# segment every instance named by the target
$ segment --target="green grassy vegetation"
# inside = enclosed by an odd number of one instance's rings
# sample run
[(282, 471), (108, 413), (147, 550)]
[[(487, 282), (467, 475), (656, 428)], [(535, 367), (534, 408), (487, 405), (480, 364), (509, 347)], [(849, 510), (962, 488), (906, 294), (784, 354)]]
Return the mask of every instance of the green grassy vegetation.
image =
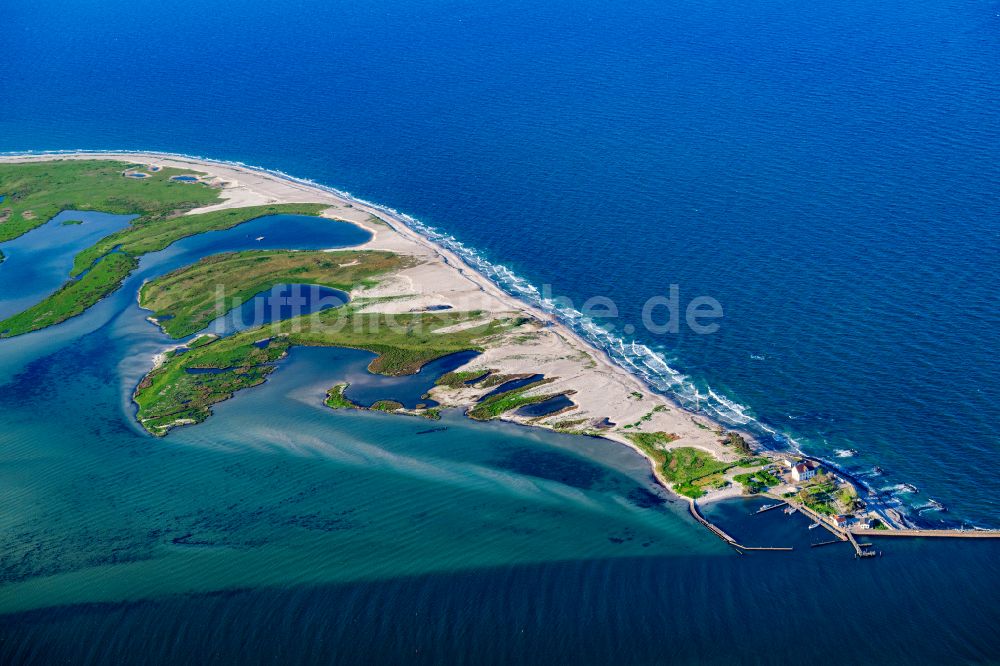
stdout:
[(483, 351), (479, 341), (487, 337), (524, 324), (524, 318), (492, 320), (461, 330), (437, 334), (438, 329), (482, 319), (483, 313), (478, 311), (468, 312), (443, 311), (430, 313), (362, 313), (355, 307), (346, 307), (327, 310), (307, 318), (298, 318), (271, 324), (264, 328), (272, 334), (291, 336), (295, 344), (321, 346), (337, 346), (368, 350), (379, 355), (368, 367), (374, 373), (390, 375), (414, 374), (428, 361), (461, 351)]
[(642, 400), (644, 396), (641, 392), (634, 391), (630, 393), (630, 397), (637, 400)]
[(780, 485), (781, 480), (769, 471), (763, 470), (759, 470), (754, 472), (736, 475), (733, 480), (744, 486), (748, 493), (755, 494), (774, 486)]
[(196, 337), (185, 345), (188, 349), (192, 349), (209, 344), (219, 337), (214, 334), (203, 334)]
[(125, 177), (121, 174), (133, 164), (104, 160), (61, 160), (56, 158), (50, 161), (0, 164), (0, 193), (6, 196), (0, 206), (0, 242), (13, 239), (43, 224), (63, 210), (88, 210), (119, 214), (165, 215), (175, 211), (185, 211), (219, 202), (219, 191), (202, 184), (192, 185), (171, 181), (170, 177), (183, 172), (175, 169), (163, 169), (142, 179)]
[(735, 464), (718, 461), (710, 453), (691, 447), (683, 447), (667, 450), (661, 447), (677, 439), (675, 435), (668, 433), (630, 433), (626, 436), (651, 458), (661, 471), (664, 477), (678, 494), (694, 498), (701, 497), (707, 487), (721, 487), (725, 482), (723, 474)]
[(859, 498), (855, 489), (849, 486), (842, 486), (836, 494), (836, 498), (844, 513), (850, 513), (862, 508), (865, 504)]
[(630, 433), (625, 435), (635, 444), (645, 451), (656, 450), (667, 445), (678, 439), (678, 436), (672, 433), (658, 432), (650, 432), (648, 433)]
[(657, 405), (652, 410), (641, 417), (636, 422), (624, 425), (623, 429), (632, 429), (641, 426), (642, 424), (650, 421), (656, 413), (666, 410), (666, 405)]
[(345, 397), (344, 392), (350, 384), (344, 383), (336, 385), (328, 390), (325, 400), (325, 405), (333, 409), (350, 408), (359, 408), (356, 404)]
[(836, 487), (833, 481), (826, 475), (817, 475), (805, 485), (799, 493), (797, 499), (812, 510), (822, 515), (835, 515), (839, 513), (836, 506), (836, 499), (835, 495)]
[[(237, 391), (261, 384), (275, 368), (272, 364), (287, 352), (288, 341), (272, 341), (265, 346), (227, 344), (227, 340), (218, 339), (183, 354), (169, 353), (163, 365), (146, 375), (137, 387), (134, 398), (139, 407), (138, 416), (141, 425), (153, 435), (164, 436), (169, 428), (179, 424), (201, 422), (210, 415), (210, 405), (228, 399)], [(215, 374), (189, 374), (188, 368), (217, 368), (226, 370)]]
[[(348, 383), (339, 383), (328, 390), (324, 403), (332, 409), (352, 409), (389, 412), (393, 412), (404, 409), (404, 405), (396, 401), (390, 400), (380, 400), (368, 407), (356, 403), (347, 398), (344, 394), (349, 385)], [(419, 403), (415, 412), (405, 412), (409, 414), (417, 415), (432, 420), (439, 420), (441, 408), (437, 407), (424, 409)]]
[(465, 387), (467, 382), (483, 377), (488, 371), (483, 369), (481, 370), (459, 371), (449, 372), (443, 375), (436, 380), (435, 384), (457, 389)]
[(128, 276), (138, 265), (138, 260), (129, 255), (116, 252), (108, 255), (94, 265), (92, 269), (79, 278), (65, 283), (61, 288), (38, 304), (0, 322), (0, 338), (10, 337), (54, 325), (79, 314), (108, 294), (118, 288)]
[[(162, 436), (175, 424), (201, 422), (211, 414), (211, 406), (229, 398), (237, 391), (262, 383), (274, 368), (274, 362), (284, 356), (292, 345), (352, 347), (372, 351), (378, 355), (368, 367), (372, 372), (391, 375), (415, 373), (426, 362), (458, 351), (481, 350), (480, 340), (523, 323), (522, 319), (489, 321), (463, 330), (441, 333), (436, 330), (482, 317), (478, 312), (411, 313), (394, 315), (358, 312), (351, 305), (343, 308), (322, 311), (319, 315), (276, 322), (201, 345), (183, 354), (170, 354), (163, 365), (149, 373), (138, 386), (134, 398), (139, 407), (138, 420), (152, 434)], [(215, 373), (191, 374), (188, 369), (216, 369)]]
[(726, 487), (729, 483), (723, 473), (717, 473), (696, 479), (690, 486), (690, 491), (685, 493), (687, 496), (691, 496), (696, 498), (701, 496), (705, 490), (714, 489), (720, 489)]
[(531, 390), (554, 381), (552, 378), (546, 378), (493, 396), (476, 404), (468, 413), (469, 417), (476, 420), (488, 420), (496, 418), (507, 412), (511, 411), (520, 407), (541, 402), (556, 396), (556, 394), (525, 395)]
[[(0, 322), (0, 329), (5, 337), (20, 335), (57, 324), (81, 313), (120, 287), (125, 278), (137, 267), (139, 257), (144, 253), (161, 249), (184, 237), (208, 231), (228, 228), (261, 216), (280, 213), (307, 214), (318, 212), (324, 207), (307, 203), (253, 207), (188, 216), (163, 221), (161, 226), (152, 223), (139, 226), (133, 221), (133, 226), (105, 238), (76, 256), (72, 276), (87, 282), (84, 290), (72, 279), (31, 309)], [(129, 270), (123, 274), (96, 269), (110, 257), (120, 257), (112, 263), (119, 268), (130, 264)], [(66, 294), (73, 294), (75, 298), (67, 299)]]
[(750, 457), (742, 458), (736, 463), (738, 467), (748, 468), (771, 464), (771, 461), (768, 457), (758, 456), (756, 457)]
[(326, 207), (318, 204), (295, 204), (260, 206), (209, 212), (196, 215), (182, 215), (187, 211), (220, 201), (218, 191), (202, 183), (183, 183), (170, 180), (172, 176), (189, 172), (166, 168), (140, 179), (122, 176), (125, 170), (142, 166), (106, 160), (54, 160), (34, 163), (0, 164), (0, 192), (6, 196), (0, 207), (0, 242), (14, 238), (44, 223), (63, 210), (93, 210), (112, 213), (140, 215), (127, 228), (110, 235), (76, 255), (68, 282), (40, 303), (26, 311), (0, 322), (0, 330), (7, 337), (23, 334), (59, 323), (81, 313), (119, 287), (143, 254), (163, 249), (179, 239), (208, 231), (227, 229), (260, 216), (281, 213), (315, 215)]
[(249, 251), (214, 255), (160, 277), (144, 285), (140, 291), (139, 302), (141, 307), (152, 310), (162, 329), (171, 337), (180, 338), (202, 329), (217, 317), (225, 313), (218, 310), (217, 294), (224, 294), (224, 311), (240, 305), (258, 293), (284, 283), (314, 284), (349, 291), (359, 286), (372, 286), (375, 277), (413, 265), (412, 259), (391, 253), (379, 251), (342, 251), (338, 252), (270, 250), (266, 251)]
[(704, 494), (704, 490), (706, 486), (718, 487), (721, 483), (721, 475), (731, 468), (732, 464), (717, 460), (712, 455), (698, 449), (687, 447), (681, 447), (667, 452), (662, 469), (667, 479), (678, 493), (689, 497), (696, 498)]

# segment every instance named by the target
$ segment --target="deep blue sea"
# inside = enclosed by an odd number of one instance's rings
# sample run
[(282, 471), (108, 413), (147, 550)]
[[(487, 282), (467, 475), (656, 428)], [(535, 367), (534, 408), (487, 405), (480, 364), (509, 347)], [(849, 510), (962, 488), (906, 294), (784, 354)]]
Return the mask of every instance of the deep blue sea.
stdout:
[[(1000, 527), (996, 474), (1000, 412), (1000, 3), (988, 1), (837, 2), (412, 2), (72, 3), (38, 0), (5, 5), (0, 78), (0, 152), (83, 148), (161, 150), (240, 161), (315, 180), (404, 212), (453, 239), (514, 293), (612, 301), (618, 316), (576, 326), (664, 392), (778, 446), (793, 445), (844, 467), (895, 498), (914, 521)], [(330, 365), (299, 349), (267, 385), (223, 405), (208, 423), (153, 441), (132, 424), (131, 389), (165, 341), (133, 304), (138, 279), (242, 242), (234, 235), (177, 246), (148, 261), (119, 294), (67, 325), (0, 344), (1, 483), (0, 654), (16, 661), (135, 659), (188, 663), (209, 655), (252, 662), (363, 660), (417, 661), (768, 662), (794, 659), (806, 643), (818, 662), (980, 662), (998, 659), (999, 547), (984, 543), (892, 542), (879, 562), (856, 562), (838, 546), (811, 550), (803, 524), (778, 520), (757, 539), (799, 541), (794, 556), (736, 557), (657, 492), (642, 461), (615, 446), (445, 418), (449, 430), (417, 435), (428, 424), (374, 414), (335, 414), (316, 406)], [(35, 273), (2, 293), (0, 310), (15, 309), (55, 285), (74, 245), (107, 219), (37, 233), (62, 234), (60, 255), (44, 265), (13, 251), (0, 271)], [(714, 298), (725, 311), (714, 334), (650, 331), (642, 310), (674, 285), (682, 308), (698, 297)], [(738, 503), (714, 508), (739, 532), (747, 509)], [(306, 232), (274, 237), (275, 244), (329, 241)], [(16, 241), (36, 253), (50, 235)], [(341, 230), (343, 246), (362, 241)]]

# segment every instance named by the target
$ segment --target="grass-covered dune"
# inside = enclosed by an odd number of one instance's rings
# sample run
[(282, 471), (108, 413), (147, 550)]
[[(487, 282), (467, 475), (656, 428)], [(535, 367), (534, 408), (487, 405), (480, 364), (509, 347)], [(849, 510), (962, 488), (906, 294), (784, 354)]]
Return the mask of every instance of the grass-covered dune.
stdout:
[(183, 353), (170, 353), (163, 364), (148, 374), (137, 387), (134, 398), (139, 407), (137, 416), (144, 429), (161, 437), (173, 426), (204, 421), (211, 413), (211, 405), (230, 398), (236, 392), (262, 383), (275, 368), (274, 363), (294, 345), (347, 347), (372, 351), (378, 355), (368, 367), (372, 372), (389, 375), (412, 374), (429, 361), (460, 351), (481, 349), (486, 338), (520, 324), (522, 320), (491, 320), (467, 327), (441, 332), (448, 327), (479, 320), (483, 314), (478, 312), (450, 312), (394, 314), (361, 312), (355, 304), (307, 316), (274, 323), (203, 344)]
[(43, 224), (63, 210), (69, 209), (98, 211), (119, 214), (138, 214), (144, 216), (164, 216), (216, 203), (220, 200), (218, 191), (202, 183), (184, 183), (171, 180), (172, 176), (193, 172), (167, 168), (155, 172), (145, 171), (148, 175), (144, 178), (125, 177), (122, 173), (134, 167), (141, 172), (145, 169), (140, 165), (104, 160), (53, 160), (49, 161), (0, 164), (0, 195), (5, 196), (0, 206), (0, 242), (13, 239)]
[(372, 286), (378, 276), (399, 270), (414, 264), (414, 259), (382, 251), (341, 251), (333, 252), (311, 251), (269, 250), (220, 254), (205, 258), (190, 266), (181, 268), (145, 284), (140, 291), (139, 306), (152, 310), (162, 329), (174, 338), (184, 337), (202, 329), (222, 313), (218, 311), (216, 300), (219, 294), (224, 296), (226, 309), (237, 307), (257, 294), (279, 284), (288, 283), (314, 284), (349, 291), (359, 286)]

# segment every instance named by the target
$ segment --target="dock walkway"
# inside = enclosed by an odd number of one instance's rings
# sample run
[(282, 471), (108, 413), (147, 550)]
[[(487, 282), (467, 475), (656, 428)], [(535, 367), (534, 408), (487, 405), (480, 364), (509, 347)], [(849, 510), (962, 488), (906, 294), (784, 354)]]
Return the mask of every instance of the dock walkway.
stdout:
[(781, 501), (774, 504), (764, 506), (760, 508), (756, 511), (754, 515), (766, 512), (786, 505), (788, 501)]
[(952, 529), (948, 530), (930, 529), (900, 529), (882, 530), (853, 528), (848, 532), (856, 536), (877, 537), (905, 537), (958, 538), (1000, 538), (1000, 530), (960, 530)]
[(691, 515), (700, 523), (709, 529), (721, 539), (737, 550), (741, 551), (793, 551), (792, 547), (754, 547), (742, 545), (734, 538), (720, 528), (709, 521), (703, 516), (698, 508), (695, 500), (689, 498), (688, 502)]

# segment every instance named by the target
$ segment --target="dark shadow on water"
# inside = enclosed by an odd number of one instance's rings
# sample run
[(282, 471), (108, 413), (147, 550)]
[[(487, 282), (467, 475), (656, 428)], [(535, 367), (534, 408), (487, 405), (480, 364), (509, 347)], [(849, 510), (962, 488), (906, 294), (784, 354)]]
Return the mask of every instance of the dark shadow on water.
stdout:
[[(296, 385), (320, 385), (325, 390), (339, 383), (349, 383), (344, 396), (359, 405), (369, 407), (376, 402), (385, 400), (398, 402), (407, 408), (413, 409), (420, 405), (427, 407), (437, 406), (437, 402), (424, 397), (434, 386), (440, 376), (462, 366), (478, 356), (480, 352), (466, 351), (454, 353), (426, 363), (416, 374), (401, 376), (390, 376), (375, 374), (367, 369), (377, 355), (370, 351), (333, 347), (293, 347), (289, 352), (289, 359), (278, 362), (278, 370), (267, 383), (273, 386), (276, 382), (284, 392)], [(294, 365), (294, 376), (283, 369), (289, 365)]]
[[(199, 663), (209, 654), (216, 663), (450, 663), (458, 653), (477, 664), (735, 663), (747, 655), (767, 655), (759, 663), (799, 663), (801, 643), (788, 637), (809, 635), (810, 664), (845, 664), (845, 642), (863, 647), (865, 663), (988, 663), (997, 653), (995, 582), (970, 580), (960, 573), (969, 564), (980, 570), (1000, 549), (987, 544), (962, 549), (950, 544), (922, 548), (911, 543), (898, 549), (894, 558), (862, 563), (830, 553), (819, 562), (795, 557), (718, 557), (696, 556), (587, 559), (447, 572), (350, 583), (232, 590), (150, 600), (50, 608), (3, 617), (0, 656), (2, 663)], [(815, 596), (801, 594), (802, 587), (824, 586), (822, 612), (837, 619), (837, 631), (817, 631)], [(940, 566), (952, 557), (957, 567)]]
[(492, 466), (519, 474), (557, 482), (584, 490), (593, 488), (606, 476), (606, 468), (583, 458), (554, 450), (521, 448), (512, 451), (503, 457), (492, 461)]
[(519, 388), (540, 380), (545, 376), (541, 374), (535, 374), (528, 377), (512, 380), (500, 385), (480, 398), (480, 402), (496, 395)]
[[(424, 365), (419, 372), (413, 375), (394, 377), (378, 375), (367, 372), (363, 375), (355, 374), (348, 388), (345, 392), (345, 397), (363, 406), (369, 406), (380, 400), (392, 400), (400, 403), (409, 408), (415, 408), (419, 403), (429, 407), (438, 406), (437, 402), (423, 397), (434, 385), (437, 378), (462, 366), (478, 356), (479, 352), (465, 351), (439, 358)], [(373, 356), (368, 354), (369, 360)]]
[(260, 292), (240, 305), (231, 309), (203, 329), (198, 333), (211, 333), (221, 336), (225, 336), (269, 323), (312, 314), (346, 304), (349, 300), (348, 293), (328, 287), (310, 284), (280, 284)]

